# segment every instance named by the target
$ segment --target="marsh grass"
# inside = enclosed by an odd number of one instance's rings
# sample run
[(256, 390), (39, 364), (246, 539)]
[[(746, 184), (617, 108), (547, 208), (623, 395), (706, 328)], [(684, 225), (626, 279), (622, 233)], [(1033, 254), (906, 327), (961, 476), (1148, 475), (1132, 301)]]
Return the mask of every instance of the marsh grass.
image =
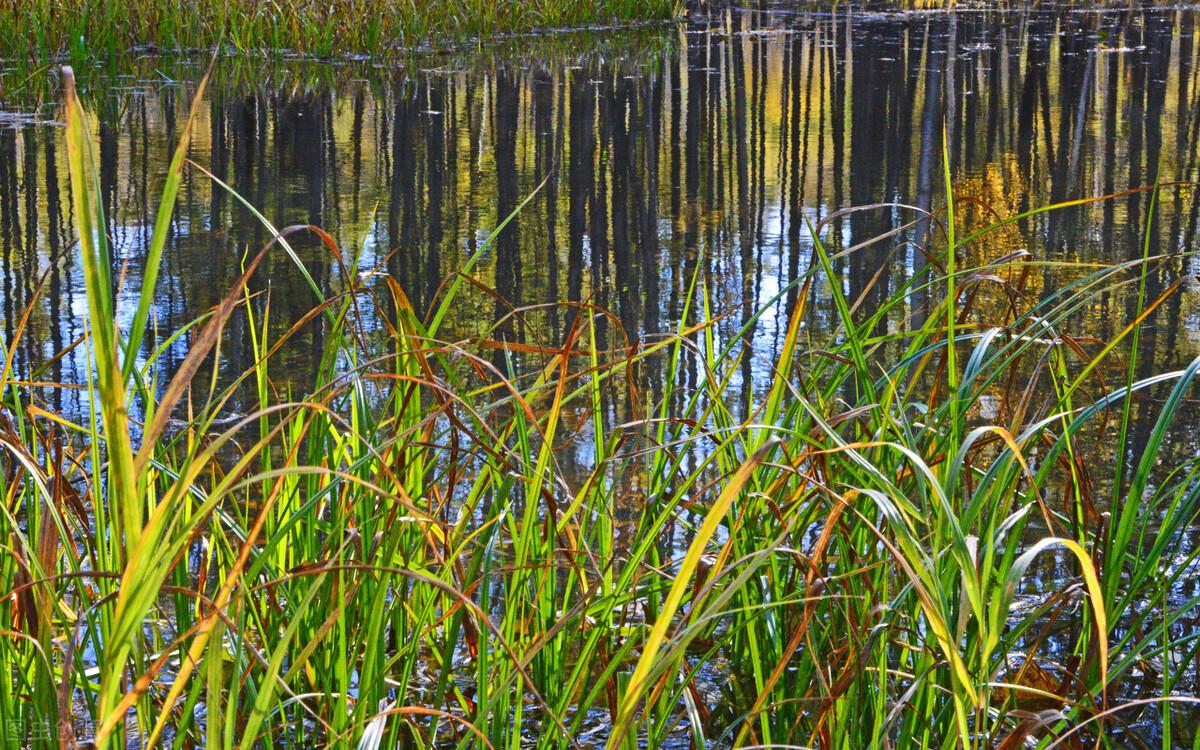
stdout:
[(219, 46), (230, 52), (249, 54), (289, 52), (322, 57), (349, 56), (389, 57), (412, 47), (462, 42), (470, 37), (571, 27), (665, 20), (675, 17), (682, 9), (677, 0), (420, 0), (405, 3), (386, 0), (293, 0), (289, 2), (260, 2), (256, 0), (216, 0), (200, 3), (183, 0), (7, 0), (0, 4), (0, 56), (27, 62), (67, 57), (76, 61), (109, 59), (135, 48), (152, 48), (169, 51), (207, 51)]
[[(66, 114), (72, 191), (88, 294), (89, 413), (81, 420), (47, 410), (40, 386), (11, 369), (13, 341), (1, 373), (4, 556), (0, 556), (0, 720), (4, 747), (66, 747), (87, 736), (99, 747), (657, 747), (669, 743), (839, 748), (1074, 747), (1121, 742), (1120, 727), (1151, 710), (1168, 747), (1200, 641), (1178, 626), (1199, 601), (1178, 596), (1200, 553), (1186, 540), (1200, 503), (1200, 461), (1156, 465), (1200, 365), (1139, 379), (1131, 339), (1178, 283), (1153, 300), (1143, 290), (1155, 257), (1073, 271), (1074, 280), (1034, 300), (1022, 294), (1023, 277), (1046, 264), (1020, 254), (974, 266), (957, 259), (980, 238), (1023, 217), (967, 231), (949, 209), (935, 217), (943, 244), (929, 266), (872, 311), (843, 296), (820, 226), (775, 365), (746, 409), (735, 386), (745, 330), (722, 341), (704, 276), (691, 279), (686, 310), (674, 335), (602, 347), (597, 329), (618, 330), (616, 318), (587, 304), (562, 305), (571, 322), (560, 341), (447, 340), (441, 327), (494, 235), (444, 285), (428, 315), (418, 317), (395, 278), (359, 273), (358, 258), (316, 227), (268, 228), (273, 240), (246, 258), (242, 280), (207, 314), (180, 334), (153, 330), (153, 282), (186, 156), (188, 125), (165, 182), (138, 305), (128, 327), (115, 326), (112, 266), (84, 114), (67, 71)], [(336, 296), (313, 284), (313, 312), (276, 336), (269, 292), (253, 292), (253, 271), (266, 253), (292, 254), (289, 236), (316, 234), (344, 279)], [(317, 325), (325, 332), (315, 387), (306, 395), (276, 391), (275, 356), (293, 333)], [(1073, 337), (1080, 310), (1100, 295), (1139, 293), (1139, 313), (1109, 342)], [(1097, 436), (1128, 446), (1133, 401), (1156, 412), (1147, 444), (1099, 469), (1079, 461), (1078, 442)], [(206, 375), (220, 359), (224, 323), (244, 315), (255, 364), (226, 384)], [(812, 340), (803, 322), (819, 288), (828, 294), (838, 322), (828, 339)], [(173, 373), (139, 352), (187, 339), (190, 353)], [(883, 326), (920, 292), (931, 301), (910, 326)], [(1131, 702), (1119, 685), (1144, 677), (1157, 664), (1150, 694)], [(979, 418), (980, 398), (997, 395), (1005, 405), (996, 421)], [(661, 392), (639, 388), (641, 369), (662, 371)], [(687, 389), (678, 374), (694, 363), (702, 378)], [(783, 306), (790, 286), (745, 325)], [(1059, 576), (1033, 573), (1051, 555)], [(247, 414), (233, 411), (245, 392), (254, 400)]]

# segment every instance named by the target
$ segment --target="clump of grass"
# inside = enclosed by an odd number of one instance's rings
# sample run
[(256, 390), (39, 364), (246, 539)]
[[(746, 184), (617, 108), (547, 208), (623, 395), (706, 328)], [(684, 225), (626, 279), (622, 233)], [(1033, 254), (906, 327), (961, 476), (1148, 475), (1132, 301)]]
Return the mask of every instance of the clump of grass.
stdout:
[(215, 47), (246, 54), (289, 51), (325, 57), (353, 55), (384, 56), (415, 46), (444, 44), (475, 36), (587, 25), (663, 20), (675, 17), (682, 10), (678, 0), (431, 0), (398, 3), (387, 0), (293, 0), (289, 2), (261, 2), (257, 0), (216, 0), (200, 3), (183, 0), (12, 0), (0, 4), (0, 57), (26, 61), (68, 57), (76, 60), (107, 59), (138, 46), (174, 51), (210, 50)]
[[(1093, 269), (1036, 301), (1022, 297), (1022, 277), (1037, 262), (1021, 255), (963, 268), (955, 253), (1019, 217), (968, 231), (945, 211), (943, 259), (868, 312), (843, 296), (832, 259), (817, 240), (775, 366), (748, 410), (730, 381), (741, 369), (743, 331), (721, 342), (704, 276), (692, 278), (685, 315), (672, 336), (603, 348), (597, 329), (617, 321), (585, 303), (564, 308), (574, 319), (561, 341), (441, 340), (441, 323), (491, 239), (446, 284), (427, 316), (418, 317), (395, 278), (360, 272), (358, 258), (315, 227), (270, 228), (272, 242), (247, 259), (243, 278), (206, 317), (155, 345), (190, 339), (190, 354), (170, 373), (138, 343), (151, 338), (153, 285), (187, 148), (187, 130), (165, 181), (141, 298), (128, 328), (115, 325), (112, 269), (83, 110), (68, 84), (66, 112), (72, 191), (86, 273), (92, 412), (80, 421), (45, 409), (41, 386), (11, 371), (13, 341), (0, 380), (3, 395), (0, 634), (3, 746), (66, 747), (87, 736), (102, 750), (119, 747), (656, 747), (680, 738), (696, 746), (939, 747), (1078, 746), (1082, 739), (1107, 741), (1132, 712), (1156, 705), (1167, 744), (1176, 692), (1199, 643), (1178, 626), (1199, 601), (1178, 597), (1199, 553), (1184, 536), (1200, 506), (1200, 460), (1160, 467), (1155, 460), (1200, 366), (1143, 378), (1127, 345), (1162, 299), (1142, 299), (1138, 313), (1114, 340), (1090, 344), (1070, 335), (1080, 310), (1100, 296), (1142, 289), (1155, 257)], [(270, 293), (252, 292), (252, 274), (266, 252), (291, 254), (289, 236), (315, 232), (342, 273), (345, 290), (333, 295), (313, 283), (314, 311), (272, 340)], [(1160, 394), (1139, 459), (1101, 491), (1076, 449), (1089, 430), (1127, 445), (1137, 396)], [(324, 333), (315, 389), (302, 397), (274, 390), (274, 355), (292, 334), (313, 325)], [(205, 376), (232, 315), (244, 316), (255, 364), (225, 385)], [(810, 341), (803, 324), (818, 291), (830, 299), (838, 324), (830, 340)], [(931, 302), (911, 326), (882, 326), (920, 291)], [(1158, 664), (1149, 696), (1131, 702), (1119, 685)], [(1029, 574), (1039, 560), (1058, 551), (1056, 579)], [(980, 418), (982, 398), (1000, 399), (1002, 420)], [(661, 372), (661, 391), (642, 391), (640, 369)], [(701, 375), (691, 389), (679, 375), (693, 365)], [(994, 288), (1006, 302), (993, 310), (985, 301)], [(791, 287), (754, 316), (772, 314)]]

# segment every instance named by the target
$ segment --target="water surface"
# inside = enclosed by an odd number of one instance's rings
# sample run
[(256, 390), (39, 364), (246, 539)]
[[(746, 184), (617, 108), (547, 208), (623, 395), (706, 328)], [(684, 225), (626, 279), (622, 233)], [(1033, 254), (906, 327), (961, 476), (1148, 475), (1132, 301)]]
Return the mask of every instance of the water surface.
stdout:
[[(942, 239), (937, 226), (905, 206), (940, 211), (946, 203), (942, 155), (948, 157), (963, 220), (977, 222), (1053, 202), (1196, 178), (1199, 133), (1197, 11), (1186, 9), (897, 12), (843, 8), (831, 13), (766, 8), (717, 10), (679, 26), (529, 38), (469, 52), (428, 54), (395, 64), (220, 59), (203, 103), (191, 158), (238, 191), (277, 225), (312, 224), (328, 230), (365, 271), (376, 267), (397, 276), (419, 312), (428, 310), (439, 286), (526, 196), (533, 196), (472, 274), (482, 285), (453, 308), (452, 334), (555, 342), (573, 313), (562, 307), (511, 316), (512, 309), (554, 300), (592, 303), (615, 313), (601, 329), (610, 342), (646, 341), (674, 329), (685, 307), (689, 281), (699, 273), (727, 338), (803, 271), (813, 255), (812, 225), (848, 206), (890, 205), (835, 218), (823, 232), (833, 253), (897, 229), (903, 230), (837, 262), (843, 291), (866, 312), (923, 267)], [(29, 330), (17, 348), (18, 368), (49, 362), (40, 378), (82, 383), (83, 350), (52, 359), (82, 334), (84, 299), (66, 176), (56, 72), (8, 71), (4, 123), (0, 130), (0, 313), (7, 345), (27, 304), (36, 296)], [(1024, 251), (1033, 259), (1107, 263), (1159, 254), (1146, 292), (1151, 299), (1177, 279), (1194, 277), (1153, 316), (1140, 340), (1139, 367), (1146, 373), (1178, 368), (1200, 351), (1195, 259), (1173, 255), (1196, 245), (1200, 192), (1172, 185), (1020, 222), (964, 250), (973, 263)], [(205, 61), (131, 55), (117, 67), (81, 71), (85, 102), (94, 115), (102, 191), (121, 274), (121, 315), (131, 316), (162, 177)], [(145, 341), (147, 357), (164, 337), (214, 304), (238, 277), (243, 259), (269, 237), (247, 209), (195, 168), (181, 190), (155, 307), (159, 336)], [(286, 254), (274, 253), (253, 280), (255, 290), (269, 293), (272, 321), (283, 331), (317, 300)], [(739, 384), (749, 400), (780, 341), (794, 288), (752, 330)], [(1119, 331), (1134, 311), (1129, 296), (1113, 295), (1078, 316), (1072, 335), (1105, 339)], [(322, 343), (320, 320), (297, 335), (276, 375), (302, 388)], [(296, 241), (310, 274), (328, 292), (345, 286), (339, 264), (315, 238)], [(1086, 272), (1034, 266), (1024, 292), (1033, 299)], [(250, 363), (245, 320), (234, 318), (222, 366), (238, 373)], [(817, 288), (808, 312), (811, 330), (822, 331), (834, 317), (827, 289)], [(1195, 451), (1198, 420), (1187, 419), (1174, 448)], [(893, 324), (904, 325), (923, 312), (915, 298)], [(168, 362), (183, 358), (186, 339), (167, 347)], [(59, 405), (72, 395), (54, 389), (47, 397)]]

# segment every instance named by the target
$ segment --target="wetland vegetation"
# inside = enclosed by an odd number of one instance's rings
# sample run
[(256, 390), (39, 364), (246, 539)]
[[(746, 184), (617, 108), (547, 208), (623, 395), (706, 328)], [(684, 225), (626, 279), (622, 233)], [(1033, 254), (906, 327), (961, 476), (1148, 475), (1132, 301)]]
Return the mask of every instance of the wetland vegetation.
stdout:
[(679, 27), (574, 33), (424, 53), (393, 64), (122, 55), (120, 68), (8, 68), (0, 137), (0, 234), (4, 342), (0, 399), (0, 747), (677, 748), (1200, 748), (1200, 413), (1200, 302), (1197, 12), (1186, 8), (982, 7), (933, 11), (840, 5), (803, 12), (787, 6), (695, 8)]
[(285, 3), (244, 0), (10, 0), (0, 5), (0, 56), (34, 62), (65, 56), (77, 60), (103, 60), (111, 63), (131, 50), (185, 52), (206, 51), (218, 46), (230, 53), (273, 56), (288, 54), (324, 57), (393, 57), (416, 47), (470, 41), (471, 37), (572, 27), (655, 22), (673, 19), (683, 8), (678, 0), (405, 0), (291, 0)]

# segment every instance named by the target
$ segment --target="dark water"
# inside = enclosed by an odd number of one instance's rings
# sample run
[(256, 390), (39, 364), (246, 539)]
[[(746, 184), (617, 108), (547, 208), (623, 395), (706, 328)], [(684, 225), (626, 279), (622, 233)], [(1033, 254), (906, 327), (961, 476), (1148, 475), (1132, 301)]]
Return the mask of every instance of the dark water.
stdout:
[[(192, 158), (236, 188), (278, 226), (307, 222), (329, 230), (349, 253), (362, 250), (362, 268), (381, 267), (398, 277), (418, 310), (427, 310), (438, 286), (525, 196), (537, 191), (473, 275), (498, 295), (472, 292), (453, 310), (450, 331), (552, 341), (568, 324), (564, 309), (528, 313), (522, 326), (507, 315), (511, 308), (555, 300), (589, 301), (616, 313), (604, 335), (646, 339), (674, 328), (693, 274), (701, 273), (718, 311), (733, 311), (720, 328), (725, 337), (802, 271), (813, 251), (809, 225), (844, 207), (884, 202), (936, 209), (944, 205), (943, 148), (966, 214), (1006, 216), (1044, 203), (1196, 178), (1200, 136), (1197, 11), (1152, 8), (1114, 11), (807, 12), (726, 10), (695, 18), (685, 26), (531, 39), (473, 53), (431, 55), (389, 67), (345, 63), (220, 61), (203, 106)], [(83, 285), (76, 255), (54, 70), (6, 72), (4, 127), (0, 128), (0, 300), (6, 345), (42, 277), (45, 283), (17, 352), (18, 368), (48, 361), (82, 334)], [(86, 104), (94, 114), (103, 195), (123, 276), (122, 313), (131, 316), (163, 174), (204, 62), (131, 56), (118, 71), (82, 70)], [(977, 262), (1025, 249), (1039, 259), (1109, 262), (1194, 248), (1200, 216), (1200, 191), (1169, 186), (1154, 204), (1147, 192), (1025, 221), (969, 249)], [(237, 278), (244, 255), (268, 236), (246, 209), (194, 169), (181, 192), (155, 310), (162, 335), (213, 305)], [(1146, 372), (1177, 368), (1200, 350), (1196, 259), (1182, 256), (1157, 264), (1149, 280), (1151, 299), (1177, 278), (1194, 277), (1155, 314), (1139, 343)], [(921, 267), (932, 230), (926, 222), (840, 262), (845, 292), (869, 309)], [(256, 290), (270, 290), (272, 320), (281, 331), (316, 302), (288, 257), (277, 252), (254, 279)], [(910, 223), (916, 214), (897, 206), (837, 218), (826, 237), (835, 252)], [(783, 335), (786, 300), (756, 326), (740, 385), (746, 393)], [(1086, 310), (1077, 334), (1109, 338), (1130, 318), (1130, 301), (1114, 296)], [(329, 291), (345, 283), (331, 255), (314, 240), (298, 243), (313, 278)], [(299, 384), (321, 346), (320, 321), (297, 335), (287, 359)], [(234, 320), (223, 366), (240, 372), (251, 357), (243, 320)], [(79, 350), (46, 366), (43, 379), (81, 382), (84, 358)], [(1069, 280), (1071, 272), (1039, 269), (1029, 291), (1035, 297)], [(820, 330), (834, 314), (819, 298), (810, 308), (812, 329)], [(1196, 450), (1196, 420), (1186, 420), (1178, 450)], [(168, 362), (184, 356), (183, 342), (167, 349)]]

